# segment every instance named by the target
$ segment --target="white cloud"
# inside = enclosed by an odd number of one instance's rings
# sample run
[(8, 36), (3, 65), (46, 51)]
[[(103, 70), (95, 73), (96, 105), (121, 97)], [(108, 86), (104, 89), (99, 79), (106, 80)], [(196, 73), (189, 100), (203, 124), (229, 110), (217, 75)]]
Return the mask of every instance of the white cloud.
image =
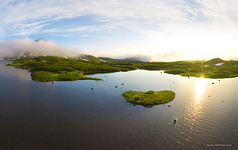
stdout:
[[(238, 14), (237, 6), (238, 2), (235, 0), (226, 1), (222, 0), (212, 0), (208, 1), (202, 0), (194, 0), (198, 5), (192, 5), (188, 2), (184, 0), (175, 1), (171, 0), (139, 0), (135, 1), (131, 0), (114, 0), (110, 1), (102, 0), (49, 0), (33, 1), (21, 0), (17, 1), (12, 0), (10, 1), (4, 0), (0, 5), (1, 29), (6, 28), (7, 31), (10, 27), (22, 28), (26, 28), (62, 19), (67, 19), (90, 15), (96, 17), (95, 21), (99, 21), (108, 23), (107, 25), (121, 26), (127, 28), (128, 24), (140, 26), (140, 24), (145, 25), (155, 25), (167, 32), (173, 32), (180, 29), (184, 26), (190, 28), (194, 25), (196, 27), (201, 25), (207, 24), (207, 27), (213, 27), (218, 24), (225, 27), (230, 26), (235, 27)], [(21, 25), (18, 27), (13, 25)], [(9, 28), (5, 27), (10, 26)]]
[[(122, 45), (118, 46), (118, 41), (114, 41), (117, 45), (105, 48), (105, 43), (101, 45), (101, 49), (112, 49), (122, 52), (122, 51), (143, 53), (146, 49), (146, 53), (155, 53), (162, 54), (165, 52), (171, 52), (188, 51), (195, 54), (189, 55), (203, 55), (210, 52), (209, 56), (216, 52), (227, 51), (234, 52), (234, 49), (238, 49), (237, 41), (238, 37), (238, 1), (236, 0), (174, 0), (92, 0), (42, 0), (38, 1), (24, 0), (1, 0), (0, 9), (0, 38), (6, 38), (10, 36), (27, 36), (42, 33), (47, 33), (53, 35), (65, 37), (70, 37), (75, 34), (80, 37), (88, 37), (100, 39), (102, 37), (111, 36), (117, 37), (122, 36), (122, 41), (129, 40)], [(80, 24), (77, 22), (67, 24), (67, 20), (72, 19), (81, 18), (86, 17), (86, 23)], [(126, 32), (130, 32), (130, 37), (139, 36), (140, 41), (127, 39), (127, 34), (121, 35)], [(51, 24), (58, 21), (64, 21), (64, 25), (51, 26)], [(91, 49), (100, 49), (100, 46), (98, 45)], [(112, 42), (109, 37), (108, 43)]]
[(176, 5), (174, 7), (172, 1), (152, 0), (145, 1), (143, 0), (134, 1), (118, 0), (109, 1), (101, 0), (90, 0), (86, 1), (72, 0), (51, 0), (31, 1), (21, 0), (19, 1), (4, 1), (0, 6), (0, 10), (1, 24), (0, 28), (5, 28), (8, 26), (7, 30), (15, 25), (21, 25), (16, 28), (26, 28), (39, 25), (43, 23), (50, 22), (62, 19), (66, 19), (75, 18), (82, 16), (89, 15), (97, 16), (102, 19), (97, 21), (116, 21), (143, 22), (146, 24), (154, 24), (158, 25), (169, 24), (173, 22), (186, 20), (186, 14), (180, 10)]
[(74, 55), (78, 53), (72, 51), (71, 49), (63, 47), (52, 41), (43, 41), (45, 40), (37, 41), (37, 42), (28, 38), (23, 38), (25, 39), (6, 40), (0, 40), (0, 56), (3, 57), (10, 57), (18, 55), (18, 57), (21, 53), (25, 52), (29, 52), (33, 54), (33, 56), (51, 55), (56, 56), (68, 56), (66, 57), (72, 56), (76, 56)]

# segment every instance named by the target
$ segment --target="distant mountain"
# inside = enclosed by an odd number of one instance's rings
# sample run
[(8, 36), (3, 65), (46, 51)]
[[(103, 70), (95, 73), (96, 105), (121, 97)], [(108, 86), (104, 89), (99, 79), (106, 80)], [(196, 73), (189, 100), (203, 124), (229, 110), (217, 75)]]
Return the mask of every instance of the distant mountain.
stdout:
[[(67, 59), (69, 57), (66, 55), (62, 55), (64, 54), (58, 55), (51, 55), (44, 52), (46, 51), (37, 51), (31, 50), (27, 50), (23, 52), (16, 52), (10, 57), (1, 57), (0, 55), (0, 60), (5, 59), (13, 59), (11, 60), (18, 59), (29, 59), (34, 58), (40, 56), (56, 56), (63, 57)], [(104, 61), (99, 58), (92, 55), (81, 54), (75, 53), (73, 57), (71, 57), (69, 58), (83, 60), (88, 61), (99, 62)], [(41, 38), (40, 40), (42, 40)]]
[(109, 62), (142, 62), (140, 58), (138, 57), (127, 57), (123, 59), (115, 59), (107, 57), (99, 57), (99, 59)]
[(223, 60), (219, 58), (216, 58), (212, 59), (203, 63), (206, 65), (213, 65), (226, 62), (226, 61)]
[[(38, 53), (31, 51), (28, 51), (20, 53), (15, 53), (12, 57), (8, 57), (6, 58), (5, 56), (5, 59), (22, 59), (33, 58), (39, 56), (52, 56), (50, 55), (46, 55), (42, 52), (38, 52)], [(88, 61), (99, 62), (104, 61), (99, 58), (92, 55), (80, 54), (75, 54), (75, 56), (71, 58), (76, 59), (78, 59)], [(65, 56), (61, 56), (61, 57), (65, 57), (66, 59), (69, 57)], [(0, 59), (2, 58), (1, 56)]]
[(34, 40), (37, 42), (42, 41), (46, 41), (46, 40), (42, 38), (38, 38), (40, 39)]
[(133, 62), (138, 62), (142, 61), (140, 57), (127, 57), (122, 60), (126, 61)]

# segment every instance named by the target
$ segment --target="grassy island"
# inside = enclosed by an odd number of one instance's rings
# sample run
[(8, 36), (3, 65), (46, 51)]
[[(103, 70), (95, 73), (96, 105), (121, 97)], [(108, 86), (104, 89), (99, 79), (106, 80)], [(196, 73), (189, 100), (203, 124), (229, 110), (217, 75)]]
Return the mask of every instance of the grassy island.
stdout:
[(24, 69), (27, 69), (31, 72), (32, 80), (39, 81), (59, 81), (82, 80), (103, 80), (98, 78), (94, 78), (83, 76), (88, 74), (103, 73), (117, 72), (122, 71), (127, 71), (139, 69), (150, 70), (164, 70), (165, 73), (184, 76), (189, 76), (209, 78), (227, 78), (238, 77), (238, 61), (225, 61), (219, 58), (215, 58), (208, 61), (186, 61), (164, 62), (143, 62), (135, 60), (125, 59), (120, 60), (101, 57), (102, 58), (98, 58), (90, 55), (83, 58), (68, 58), (52, 56), (41, 56), (33, 58), (29, 58), (17, 59), (12, 64), (8, 64), (8, 66), (13, 66)]
[(123, 97), (129, 102), (133, 104), (144, 105), (150, 105), (163, 104), (167, 103), (171, 101), (175, 98), (175, 93), (172, 91), (167, 90), (161, 91), (153, 91), (151, 90), (146, 92), (136, 91), (127, 91), (122, 94)]

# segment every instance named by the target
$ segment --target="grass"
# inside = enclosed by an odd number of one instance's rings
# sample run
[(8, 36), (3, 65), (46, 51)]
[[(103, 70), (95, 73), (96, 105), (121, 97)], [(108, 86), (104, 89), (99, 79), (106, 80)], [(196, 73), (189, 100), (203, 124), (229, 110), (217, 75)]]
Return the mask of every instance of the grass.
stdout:
[(66, 81), (83, 80), (101, 80), (103, 79), (97, 78), (87, 77), (82, 74), (82, 73), (78, 71), (68, 72), (67, 71), (63, 71), (59, 73), (55, 73), (43, 71), (36, 71), (31, 74), (33, 80), (37, 81), (41, 81), (45, 82), (50, 81)]
[(175, 93), (172, 91), (167, 90), (161, 91), (153, 91), (151, 90), (146, 92), (136, 91), (127, 91), (122, 94), (123, 97), (129, 102), (136, 105), (150, 105), (163, 104), (167, 103), (171, 101), (175, 98)]
[(19, 66), (23, 65), (23, 64), (19, 62), (20, 63), (15, 62), (17, 63), (8, 64), (5, 66)]

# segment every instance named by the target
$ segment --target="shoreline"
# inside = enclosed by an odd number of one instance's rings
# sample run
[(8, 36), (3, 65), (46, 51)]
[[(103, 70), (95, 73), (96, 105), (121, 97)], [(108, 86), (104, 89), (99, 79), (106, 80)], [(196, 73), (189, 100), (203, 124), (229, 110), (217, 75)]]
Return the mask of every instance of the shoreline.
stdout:
[[(125, 72), (139, 69), (144, 70), (155, 70), (160, 71), (164, 73), (175, 75), (179, 75), (183, 77), (192, 77), (214, 79), (220, 79), (233, 78), (238, 77), (238, 65), (237, 61), (223, 61), (223, 64), (218, 66), (214, 64), (210, 64), (208, 68), (206, 64), (212, 62), (212, 60), (203, 63), (203, 61), (189, 61), (167, 62), (105, 62), (87, 61), (75, 59), (68, 59), (60, 57), (48, 56), (40, 56), (35, 58), (27, 59), (19, 59), (15, 61), (11, 60), (13, 63), (5, 65), (8, 66), (13, 66), (17, 68), (26, 69), (31, 72), (32, 80), (37, 81), (43, 82), (54, 81), (63, 81), (86, 80), (103, 80), (99, 78), (92, 78), (83, 76), (88, 75), (101, 73)], [(4, 61), (9, 61), (8, 59)]]

